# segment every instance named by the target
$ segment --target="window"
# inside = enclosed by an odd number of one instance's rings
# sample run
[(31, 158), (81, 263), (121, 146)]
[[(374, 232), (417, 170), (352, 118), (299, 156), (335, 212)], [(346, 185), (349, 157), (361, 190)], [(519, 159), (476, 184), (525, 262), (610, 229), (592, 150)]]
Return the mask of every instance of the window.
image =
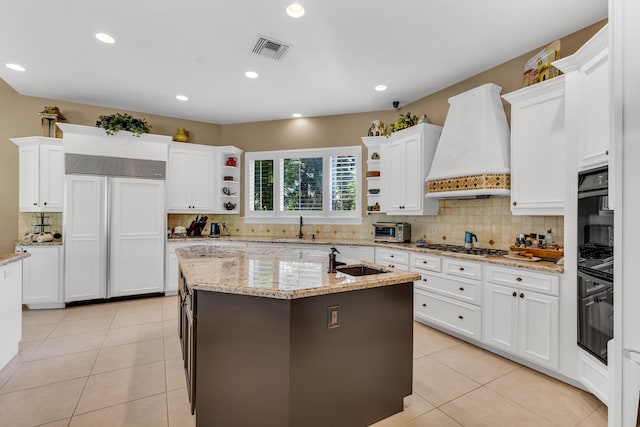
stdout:
[(292, 150), (276, 152), (260, 152), (246, 153), (246, 161), (247, 209), (245, 220), (261, 218), (262, 222), (267, 217), (275, 222), (291, 222), (291, 218), (301, 216), (315, 219), (317, 223), (361, 223), (361, 187), (359, 178), (361, 174), (360, 162), (361, 150), (360, 146), (325, 149), (305, 150)]

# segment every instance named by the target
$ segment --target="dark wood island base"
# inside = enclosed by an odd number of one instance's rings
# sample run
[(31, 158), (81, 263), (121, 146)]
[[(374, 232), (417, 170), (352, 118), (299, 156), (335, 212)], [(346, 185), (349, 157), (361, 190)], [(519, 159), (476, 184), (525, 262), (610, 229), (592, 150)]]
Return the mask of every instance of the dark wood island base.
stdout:
[[(197, 426), (324, 427), (349, 427), (366, 426), (403, 410), (403, 397), (412, 394), (413, 315), (412, 308), (413, 283), (289, 300), (273, 299), (195, 290), (194, 312), (195, 332), (195, 409)], [(338, 327), (330, 327), (330, 307), (338, 307)]]

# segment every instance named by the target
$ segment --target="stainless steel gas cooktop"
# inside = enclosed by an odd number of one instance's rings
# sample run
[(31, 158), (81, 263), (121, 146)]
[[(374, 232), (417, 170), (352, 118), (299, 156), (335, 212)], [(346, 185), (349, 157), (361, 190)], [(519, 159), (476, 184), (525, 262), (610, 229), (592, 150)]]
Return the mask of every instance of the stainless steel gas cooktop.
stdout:
[(416, 247), (437, 250), (448, 252), (460, 253), (474, 255), (501, 256), (508, 254), (509, 252), (504, 250), (485, 248), (473, 247), (475, 248), (468, 249), (463, 246), (456, 245), (442, 244), (418, 243), (417, 242)]

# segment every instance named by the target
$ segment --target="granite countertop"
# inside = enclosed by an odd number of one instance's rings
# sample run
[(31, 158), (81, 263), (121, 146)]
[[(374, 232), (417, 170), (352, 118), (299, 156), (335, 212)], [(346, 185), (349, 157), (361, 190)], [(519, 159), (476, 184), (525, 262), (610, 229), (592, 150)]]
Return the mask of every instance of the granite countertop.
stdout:
[(60, 239), (60, 241), (55, 241), (54, 239), (54, 241), (38, 243), (39, 242), (32, 242), (14, 241), (14, 246), (58, 246), (63, 245), (63, 243)]
[(312, 249), (250, 248), (219, 247), (213, 246), (198, 245), (176, 250), (177, 257), (188, 286), (192, 289), (280, 299), (293, 299), (393, 285), (419, 280), (421, 275), (370, 263), (361, 264), (385, 270), (385, 273), (356, 277), (340, 273), (328, 273), (328, 254), (324, 251), (316, 251)]
[(3, 266), (22, 259), (31, 256), (31, 254), (27, 253), (12, 253), (8, 254), (0, 255), (0, 266)]
[(203, 237), (171, 238), (167, 242), (193, 242), (214, 243), (217, 241), (240, 242), (275, 243), (290, 243), (314, 245), (349, 245), (383, 247), (414, 252), (467, 260), (471, 261), (482, 262), (510, 267), (525, 268), (533, 270), (560, 274), (564, 272), (564, 267), (549, 261), (538, 261), (534, 262), (509, 259), (502, 256), (476, 255), (416, 247), (415, 242), (407, 243), (390, 243), (374, 242), (371, 240), (353, 240), (345, 241), (334, 239), (308, 239), (286, 238), (267, 237), (233, 236), (215, 238)]

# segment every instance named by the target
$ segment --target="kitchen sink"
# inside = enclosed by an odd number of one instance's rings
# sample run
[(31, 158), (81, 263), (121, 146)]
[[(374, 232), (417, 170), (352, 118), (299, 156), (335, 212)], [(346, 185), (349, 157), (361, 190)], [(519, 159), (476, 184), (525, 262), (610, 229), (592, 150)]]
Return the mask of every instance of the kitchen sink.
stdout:
[(336, 270), (337, 272), (342, 273), (353, 276), (362, 276), (379, 274), (386, 273), (387, 271), (367, 266), (361, 265), (351, 265), (349, 266), (341, 267), (337, 267)]

